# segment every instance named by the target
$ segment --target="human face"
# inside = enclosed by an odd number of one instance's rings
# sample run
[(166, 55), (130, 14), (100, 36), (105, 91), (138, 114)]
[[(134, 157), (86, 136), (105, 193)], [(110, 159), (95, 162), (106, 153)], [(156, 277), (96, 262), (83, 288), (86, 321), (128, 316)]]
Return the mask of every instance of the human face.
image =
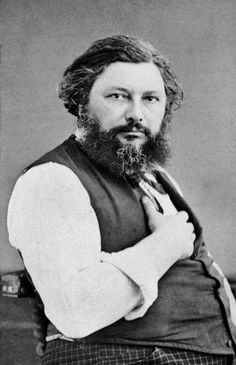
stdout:
[[(166, 99), (164, 84), (161, 74), (157, 66), (152, 63), (131, 63), (115, 62), (108, 66), (104, 72), (94, 83), (90, 92), (88, 109), (91, 114), (95, 116), (100, 123), (100, 126), (105, 132), (117, 127), (117, 134), (116, 136), (123, 145), (131, 144), (137, 148), (144, 144), (148, 137), (145, 131), (149, 131), (150, 135), (153, 136), (157, 134), (160, 128), (165, 113)], [(135, 123), (140, 126), (136, 128)], [(127, 128), (128, 124), (132, 127)]]

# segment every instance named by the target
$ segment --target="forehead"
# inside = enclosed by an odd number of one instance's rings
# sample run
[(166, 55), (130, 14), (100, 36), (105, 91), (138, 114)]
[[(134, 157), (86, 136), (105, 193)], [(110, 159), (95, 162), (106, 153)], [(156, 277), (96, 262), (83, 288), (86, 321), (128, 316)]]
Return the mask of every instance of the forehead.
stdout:
[(102, 91), (111, 88), (115, 88), (117, 87), (124, 88), (130, 91), (144, 92), (149, 91), (160, 91), (164, 92), (164, 84), (163, 79), (160, 72), (158, 68), (155, 64), (151, 63), (130, 63), (116, 62), (109, 65), (105, 70), (97, 79), (94, 83), (91, 91)]

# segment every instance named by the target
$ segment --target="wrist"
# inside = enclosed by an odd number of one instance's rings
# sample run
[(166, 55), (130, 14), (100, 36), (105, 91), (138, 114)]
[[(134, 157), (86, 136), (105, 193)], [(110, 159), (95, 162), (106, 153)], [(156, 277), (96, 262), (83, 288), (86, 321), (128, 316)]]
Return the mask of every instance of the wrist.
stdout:
[[(153, 262), (153, 266), (155, 264), (157, 272), (158, 278), (159, 279), (164, 275), (175, 262), (179, 260), (180, 255), (176, 245), (173, 245), (173, 240), (165, 233), (160, 230), (154, 232), (142, 242), (148, 247), (146, 248), (149, 252), (150, 258)], [(143, 242), (147, 240), (149, 242)]]

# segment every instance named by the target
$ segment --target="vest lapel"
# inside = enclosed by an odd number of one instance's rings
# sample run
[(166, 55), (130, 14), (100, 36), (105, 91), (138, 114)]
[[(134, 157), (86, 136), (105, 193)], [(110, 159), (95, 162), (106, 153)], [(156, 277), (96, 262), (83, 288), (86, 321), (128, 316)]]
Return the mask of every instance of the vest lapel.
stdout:
[(170, 180), (167, 176), (167, 175), (160, 171), (155, 171), (155, 175), (157, 180), (163, 187), (166, 192), (169, 196), (172, 202), (175, 206), (178, 211), (185, 211), (188, 213), (190, 222), (194, 225), (194, 233), (196, 234), (196, 238), (194, 244), (194, 251), (191, 257), (193, 259), (195, 259), (203, 242), (202, 232), (202, 228), (196, 216), (193, 212), (192, 210), (184, 199), (178, 192), (171, 181)]

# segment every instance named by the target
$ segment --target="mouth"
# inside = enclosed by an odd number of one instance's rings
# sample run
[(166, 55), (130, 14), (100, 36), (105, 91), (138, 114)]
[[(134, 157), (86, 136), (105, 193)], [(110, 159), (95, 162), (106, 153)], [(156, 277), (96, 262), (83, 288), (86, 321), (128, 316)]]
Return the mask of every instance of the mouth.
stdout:
[(143, 142), (146, 140), (146, 133), (144, 131), (136, 130), (131, 130), (129, 131), (122, 131), (117, 134), (117, 136), (120, 140), (124, 142), (139, 141), (142, 143)]
[(133, 127), (132, 129), (128, 128), (124, 128), (117, 133), (124, 136), (124, 137), (128, 136), (127, 137), (131, 136), (136, 137), (138, 137), (146, 135), (146, 133), (144, 129), (142, 128), (137, 128)]
[(142, 131), (132, 130), (131, 131), (123, 132), (118, 133), (125, 137), (129, 137), (131, 136), (139, 138), (137, 137), (142, 137), (146, 134)]

